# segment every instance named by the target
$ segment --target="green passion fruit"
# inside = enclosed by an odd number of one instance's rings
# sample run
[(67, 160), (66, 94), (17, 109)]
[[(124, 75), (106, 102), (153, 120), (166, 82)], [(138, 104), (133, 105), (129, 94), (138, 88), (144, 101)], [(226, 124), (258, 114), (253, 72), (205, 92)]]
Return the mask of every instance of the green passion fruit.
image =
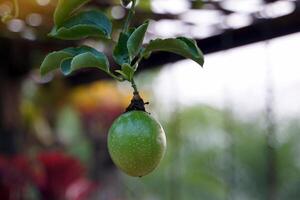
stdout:
[(142, 111), (130, 111), (123, 114), (116, 119), (109, 130), (108, 141), (108, 149), (111, 157), (116, 166), (130, 176), (139, 177), (147, 175), (155, 169), (164, 155), (166, 148), (166, 137), (163, 129), (159, 122), (158, 122), (146, 112)]

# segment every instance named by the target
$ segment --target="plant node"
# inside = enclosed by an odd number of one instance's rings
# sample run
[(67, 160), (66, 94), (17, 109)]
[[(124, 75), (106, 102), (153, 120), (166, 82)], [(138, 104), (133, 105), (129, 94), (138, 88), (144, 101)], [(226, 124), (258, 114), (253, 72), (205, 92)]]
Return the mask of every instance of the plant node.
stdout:
[(127, 107), (125, 112), (128, 112), (136, 110), (138, 111), (142, 111), (146, 112), (145, 107), (146, 104), (149, 104), (149, 102), (144, 102), (144, 101), (140, 96), (138, 92), (134, 92), (133, 95), (133, 99), (132, 97), (131, 102), (129, 106)]

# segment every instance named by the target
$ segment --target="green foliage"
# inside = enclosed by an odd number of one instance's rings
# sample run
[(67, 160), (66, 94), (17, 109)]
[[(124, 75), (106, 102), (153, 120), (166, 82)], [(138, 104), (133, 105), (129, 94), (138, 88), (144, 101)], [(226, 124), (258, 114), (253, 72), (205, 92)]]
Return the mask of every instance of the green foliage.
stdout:
[(197, 46), (196, 42), (193, 40), (186, 38), (182, 37), (178, 37), (178, 38), (167, 39), (161, 40), (163, 39), (158, 39), (150, 41), (149, 45), (145, 48), (144, 55), (147, 55), (155, 51), (166, 51), (178, 54), (187, 58), (189, 58), (193, 60), (199, 64), (199, 65), (203, 66), (204, 62), (203, 54), (199, 48)]
[(144, 38), (149, 24), (148, 20), (147, 22), (146, 22), (135, 30), (130, 36), (128, 39), (127, 44), (128, 51), (130, 60), (132, 61), (136, 56), (140, 53)]
[(123, 64), (121, 69), (123, 70), (116, 70), (116, 72), (120, 74), (125, 80), (132, 81), (133, 77), (135, 71), (134, 70), (131, 66), (127, 64)]
[(58, 134), (58, 137), (61, 143), (65, 145), (67, 151), (71, 154), (78, 158), (82, 161), (87, 164), (89, 164), (89, 160), (91, 159), (92, 149), (92, 147), (87, 137), (83, 134), (84, 132), (83, 126), (80, 117), (80, 113), (79, 113), (72, 107), (67, 105), (58, 110), (56, 122), (55, 130)]
[(110, 39), (112, 30), (112, 25), (109, 19), (101, 12), (97, 10), (91, 10), (89, 11), (84, 11), (72, 16), (67, 20), (63, 22), (60, 26), (56, 26), (54, 27), (49, 35), (56, 38), (67, 40), (75, 40), (84, 38), (92, 36), (93, 37), (101, 37), (105, 38)]
[[(166, 131), (168, 140), (168, 150), (164, 159), (157, 170), (152, 174), (143, 178), (138, 181), (132, 178), (124, 177), (125, 183), (132, 192), (128, 194), (128, 198), (133, 200), (158, 199), (182, 199), (187, 200), (202, 199), (206, 200), (243, 199), (247, 200), (251, 199), (262, 200), (266, 200), (270, 185), (267, 181), (269, 172), (267, 164), (268, 160), (265, 126), (259, 119), (260, 112), (256, 121), (255, 118), (246, 120), (237, 118), (223, 111), (205, 105), (195, 106), (189, 107), (182, 107), (174, 113), (170, 113), (170, 118), (166, 119), (163, 125)], [(299, 142), (300, 136), (299, 132), (300, 128), (298, 120), (292, 123), (287, 119), (278, 122), (277, 143), (274, 148), (276, 156), (276, 163), (277, 183), (276, 194), (278, 199), (298, 200), (300, 193), (299, 189), (300, 179), (299, 151), (300, 147)]]
[(79, 7), (85, 4), (91, 0), (59, 0), (54, 15), (54, 21), (55, 25), (59, 27), (60, 26), (64, 23), (64, 21), (70, 17)]
[(69, 53), (64, 51), (57, 51), (50, 53), (45, 57), (45, 58), (41, 65), (40, 70), (41, 75), (45, 75), (50, 72), (58, 68), (63, 60), (68, 58), (72, 57), (72, 54)]
[(146, 22), (136, 29), (132, 29), (127, 33), (121, 32), (120, 35), (119, 40), (113, 52), (113, 57), (117, 64), (121, 65), (121, 70), (116, 70), (117, 73), (121, 74), (123, 78), (129, 81), (132, 81), (134, 73), (136, 70), (138, 63), (135, 64), (137, 65), (131, 66), (132, 61), (139, 55), (142, 49), (142, 46), (143, 42), (149, 23), (147, 20)]
[[(60, 67), (64, 75), (68, 75), (78, 69), (89, 67), (95, 67), (105, 72), (117, 80), (121, 81), (126, 80), (132, 82), (135, 73), (142, 58), (147, 58), (155, 51), (165, 51), (172, 52), (193, 60), (202, 66), (204, 62), (202, 53), (198, 47), (195, 41), (187, 38), (181, 37), (174, 39), (154, 40), (147, 44), (143, 48), (143, 43), (146, 32), (149, 25), (149, 21), (147, 21), (137, 28), (129, 28), (128, 26), (134, 13), (135, 0), (122, 0), (121, 2), (125, 7), (131, 2), (133, 3), (130, 10), (123, 29), (120, 34), (113, 51), (113, 57), (115, 61), (121, 69), (114, 71), (121, 76), (114, 75), (109, 69), (109, 64), (105, 55), (90, 47), (70, 48), (49, 53), (44, 60), (41, 66), (41, 74), (44, 75)], [(111, 40), (112, 28), (112, 23), (103, 13), (98, 10), (93, 10), (78, 12), (76, 11), (83, 5), (90, 1), (88, 0), (59, 0), (54, 15), (54, 22), (55, 26), (49, 34), (52, 37), (65, 40), (76, 40), (90, 37), (94, 37)]]
[(121, 66), (126, 63), (130, 63), (129, 52), (128, 53), (127, 42), (128, 40), (130, 35), (129, 33), (125, 33), (121, 32), (119, 38), (118, 42), (114, 49), (113, 53), (113, 57), (117, 64), (121, 65)]
[(74, 71), (80, 69), (84, 68), (91, 67), (97, 68), (106, 72), (109, 72), (109, 65), (107, 57), (103, 53), (99, 52), (93, 48), (85, 46), (74, 48), (73, 47), (64, 49), (60, 51), (50, 53), (46, 57), (41, 65), (41, 74), (44, 75), (56, 69), (60, 68), (63, 74), (68, 75)]

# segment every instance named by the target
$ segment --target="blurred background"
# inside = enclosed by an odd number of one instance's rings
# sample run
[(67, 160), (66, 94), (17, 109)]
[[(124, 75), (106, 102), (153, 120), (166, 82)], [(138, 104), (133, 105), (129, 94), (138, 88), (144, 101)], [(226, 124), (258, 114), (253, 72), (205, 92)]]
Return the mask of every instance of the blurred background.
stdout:
[[(194, 62), (172, 54), (156, 52), (149, 60), (143, 61), (136, 79), (145, 100), (151, 103), (146, 109), (162, 123), (167, 135), (168, 147), (165, 157), (154, 172), (142, 178), (132, 178), (116, 169), (109, 157), (106, 145), (107, 132), (114, 119), (123, 112), (130, 101), (132, 92), (129, 84), (112, 81), (99, 71), (85, 70), (64, 78), (59, 72), (41, 78), (38, 69), (43, 58), (48, 52), (79, 44), (50, 39), (46, 36), (52, 26), (52, 16), (57, 0), (20, 0), (20, 17), (0, 26), (0, 200), (82, 200), (89, 199), (112, 200), (281, 200), (300, 200), (300, 70), (299, 61), (300, 39), (300, 1), (296, 0), (140, 0), (137, 9), (133, 25), (138, 25), (148, 18), (152, 19), (145, 41), (157, 38), (184, 36), (194, 38), (205, 54), (205, 64), (203, 70)], [(119, 0), (92, 0), (87, 7), (99, 7), (113, 20), (115, 34), (119, 29), (127, 11), (119, 5)], [(112, 48), (103, 41), (87, 39), (78, 43), (91, 46), (110, 55)], [(0, 0), (0, 17), (13, 10), (12, 0)]]

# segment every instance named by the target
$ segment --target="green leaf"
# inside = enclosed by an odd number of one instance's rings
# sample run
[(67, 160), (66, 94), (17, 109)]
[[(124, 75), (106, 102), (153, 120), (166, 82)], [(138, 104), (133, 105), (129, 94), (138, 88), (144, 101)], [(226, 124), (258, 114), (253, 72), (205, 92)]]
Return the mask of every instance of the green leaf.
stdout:
[(130, 65), (126, 64), (122, 65), (122, 71), (125, 72), (123, 73), (127, 75), (129, 81), (131, 81), (133, 77), (135, 71)]
[(60, 68), (62, 72), (64, 75), (68, 75), (69, 73), (71, 64), (73, 57), (69, 58), (67, 58), (63, 60), (60, 64)]
[(101, 11), (97, 10), (92, 10), (88, 11), (84, 11), (80, 13), (73, 16), (61, 24), (61, 26), (56, 26), (54, 27), (49, 35), (56, 38), (68, 40), (73, 40), (85, 38), (90, 36), (95, 37), (97, 37), (110, 38), (112, 30), (112, 25), (110, 21)]
[(122, 64), (122, 70), (116, 70), (114, 71), (122, 75), (125, 80), (132, 81), (135, 70), (128, 64), (124, 64), (123, 66)]
[(121, 32), (119, 38), (118, 42), (114, 49), (113, 53), (113, 57), (117, 64), (121, 65), (121, 66), (126, 63), (130, 63), (129, 53), (127, 47), (127, 42), (129, 37), (128, 34)]
[(68, 19), (74, 12), (76, 10), (83, 5), (90, 1), (91, 0), (59, 0), (56, 8), (54, 14), (54, 22), (56, 26), (60, 27), (66, 19)]
[(147, 20), (146, 22), (136, 29), (130, 36), (127, 42), (127, 46), (129, 54), (130, 60), (133, 60), (139, 53), (141, 49), (146, 32), (148, 27), (149, 23)]
[(79, 69), (86, 68), (94, 67), (109, 73), (109, 63), (107, 57), (102, 53), (90, 47), (84, 46), (74, 48), (73, 47), (64, 49), (60, 51), (50, 53), (44, 60), (40, 68), (42, 76), (56, 69), (60, 68), (64, 75), (68, 75), (75, 71)]
[(52, 71), (58, 68), (59, 65), (60, 67), (60, 64), (64, 59), (72, 57), (72, 54), (64, 51), (56, 51), (58, 52), (53, 52), (47, 55), (41, 65), (40, 70), (41, 75), (43, 76)]
[(113, 57), (116, 62), (117, 63), (122, 66), (124, 64), (130, 64), (132, 60), (129, 55), (129, 52), (127, 46), (128, 41), (131, 36), (135, 31), (137, 29), (131, 27), (127, 33), (121, 32), (119, 38), (118, 42), (114, 49), (113, 53)]
[(69, 73), (65, 74), (67, 75), (72, 72), (79, 69), (83, 68), (92, 67), (100, 69), (106, 72), (109, 72), (109, 64), (107, 59), (105, 55), (99, 52), (96, 53), (96, 54), (93, 52), (87, 52), (82, 54), (81, 54), (74, 57), (71, 63), (70, 70), (69, 68)]
[(115, 72), (121, 75), (124, 79), (125, 80), (129, 80), (129, 78), (127, 74), (126, 74), (121, 70), (115, 70)]
[(174, 53), (193, 60), (199, 64), (199, 65), (203, 66), (204, 62), (204, 59), (203, 54), (199, 48), (194, 40), (182, 37), (177, 37), (179, 38), (162, 39), (158, 39), (150, 41), (150, 42), (143, 52), (144, 57), (145, 56), (155, 51), (165, 51)]

